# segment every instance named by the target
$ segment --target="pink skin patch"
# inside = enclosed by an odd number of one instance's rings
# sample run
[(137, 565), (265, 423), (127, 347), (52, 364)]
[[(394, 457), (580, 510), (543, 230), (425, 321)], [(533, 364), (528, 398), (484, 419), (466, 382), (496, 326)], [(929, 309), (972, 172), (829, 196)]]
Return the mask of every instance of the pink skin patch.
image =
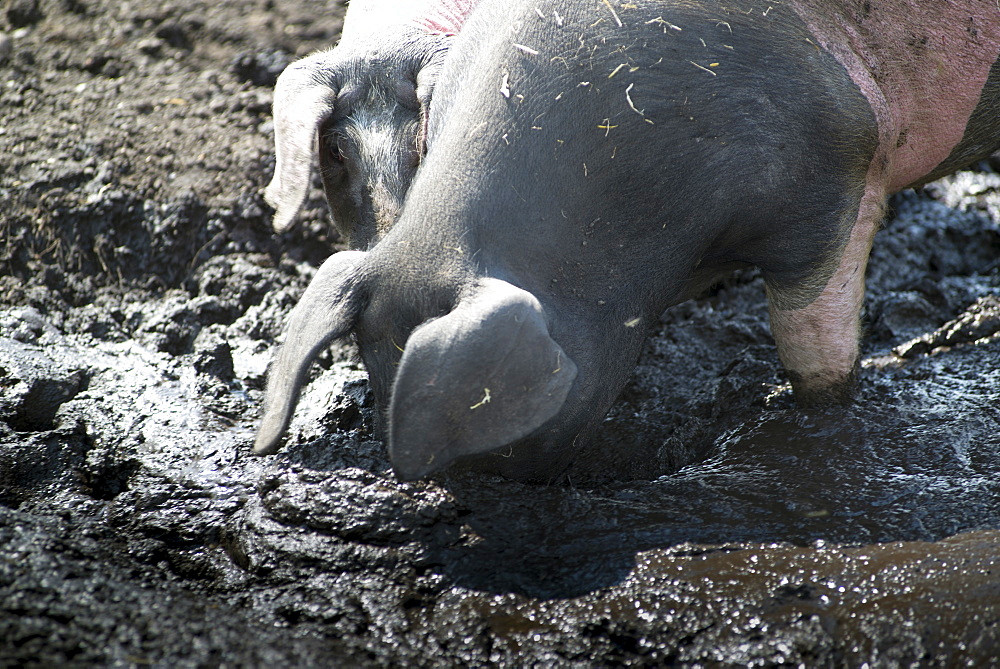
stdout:
[(864, 276), (873, 237), (883, 216), (886, 195), (920, 181), (946, 159), (962, 139), (988, 75), (1000, 52), (1000, 5), (982, 0), (845, 2), (830, 0), (792, 0), (791, 4), (812, 33), (818, 45), (834, 56), (844, 67), (872, 107), (879, 131), (879, 145), (866, 176), (866, 188), (846, 247), (834, 273), (817, 299), (806, 308), (784, 311), (771, 307), (771, 323), (781, 360), (791, 376), (797, 396), (804, 400), (836, 398), (848, 386), (858, 362), (859, 315), (864, 296)]
[(429, 32), (449, 35), (458, 34), (478, 0), (428, 0), (420, 3), (416, 15), (412, 18), (411, 22)]
[[(879, 127), (880, 148), (875, 161), (886, 159), (886, 174), (873, 176), (884, 178), (887, 193), (892, 193), (918, 181), (946, 159), (963, 137), (967, 122), (978, 102), (988, 73), (1000, 54), (1000, 5), (984, 0), (927, 1), (923, 0), (836, 1), (832, 0), (792, 0), (792, 6), (806, 24), (818, 43), (842, 64), (871, 105)], [(865, 16), (862, 6), (872, 6)]]
[(354, 0), (348, 7), (340, 43), (366, 40), (371, 34), (379, 34), (391, 31), (393, 26), (410, 24), (430, 33), (451, 35), (459, 32), (478, 0)]

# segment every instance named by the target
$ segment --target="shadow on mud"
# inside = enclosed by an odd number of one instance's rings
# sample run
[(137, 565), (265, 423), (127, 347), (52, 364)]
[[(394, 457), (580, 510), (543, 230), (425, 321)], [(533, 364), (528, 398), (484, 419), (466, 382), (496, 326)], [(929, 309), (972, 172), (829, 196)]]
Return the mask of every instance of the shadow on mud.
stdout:
[[(826, 544), (861, 545), (898, 541), (937, 541), (960, 532), (1000, 527), (1000, 395), (995, 341), (966, 344), (917, 358), (869, 358), (863, 371), (861, 396), (850, 407), (805, 411), (795, 406), (787, 388), (773, 387), (770, 396), (744, 396), (745, 405), (721, 411), (714, 425), (733, 423), (733, 427), (713, 433), (700, 458), (671, 472), (645, 479), (588, 481), (597, 464), (611, 472), (624, 455), (610, 448), (590, 457), (582, 477), (572, 472), (558, 485), (533, 485), (462, 473), (439, 476), (435, 483), (403, 485), (413, 504), (384, 505), (396, 489), (380, 444), (371, 440), (364, 383), (354, 381), (327, 411), (327, 419), (369, 435), (368, 441), (323, 439), (287, 448), (287, 466), (348, 488), (347, 480), (384, 491), (341, 503), (351, 522), (304, 522), (310, 507), (329, 517), (332, 497), (282, 503), (281, 520), (335, 531), (342, 538), (370, 542), (417, 541), (420, 567), (437, 572), (455, 586), (492, 594), (516, 594), (544, 600), (575, 597), (621, 584), (634, 571), (638, 554), (656, 549), (757, 544), (807, 547)], [(741, 369), (757, 370), (742, 382), (757, 394), (774, 371), (766, 365), (746, 364)], [(996, 332), (1000, 321), (986, 308), (983, 329)], [(729, 394), (734, 383), (718, 383), (709, 395)], [(345, 478), (344, 467), (360, 468)], [(954, 322), (939, 331), (956, 332)]]
[[(1000, 396), (997, 392), (996, 347), (971, 347), (952, 352), (947, 361), (932, 358), (890, 374), (878, 369), (865, 374), (865, 391), (857, 404), (841, 410), (806, 412), (789, 406), (770, 410), (719, 436), (707, 458), (649, 482), (609, 485), (592, 490), (523, 486), (505, 481), (447, 481), (444, 486), (468, 512), (465, 521), (477, 540), (470, 545), (433, 552), (440, 569), (458, 585), (487, 592), (516, 593), (540, 599), (578, 596), (621, 583), (636, 567), (636, 556), (644, 551), (687, 545), (775, 544), (805, 546), (827, 543), (858, 545), (900, 541), (937, 541), (962, 531), (1000, 527)], [(783, 396), (772, 403), (791, 404)]]

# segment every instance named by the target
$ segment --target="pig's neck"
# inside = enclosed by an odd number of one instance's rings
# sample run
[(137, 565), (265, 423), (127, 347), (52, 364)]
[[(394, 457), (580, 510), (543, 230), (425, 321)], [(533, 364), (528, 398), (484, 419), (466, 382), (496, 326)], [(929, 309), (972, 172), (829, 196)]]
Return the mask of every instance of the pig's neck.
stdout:
[(879, 125), (880, 145), (872, 172), (880, 172), (887, 192), (893, 192), (921, 180), (945, 160), (962, 139), (991, 67), (1000, 55), (1000, 9), (996, 3), (984, 0), (882, 0), (876, 3), (857, 0), (791, 0), (791, 5), (809, 28), (819, 45), (839, 60), (870, 103)]

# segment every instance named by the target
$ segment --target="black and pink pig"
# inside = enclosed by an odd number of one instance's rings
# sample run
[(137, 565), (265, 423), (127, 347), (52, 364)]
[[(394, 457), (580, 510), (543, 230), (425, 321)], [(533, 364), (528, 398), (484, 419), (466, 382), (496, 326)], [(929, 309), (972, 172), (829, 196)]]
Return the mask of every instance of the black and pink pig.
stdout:
[(290, 317), (286, 338), (271, 373), (256, 452), (277, 450), (310, 362), (329, 340), (354, 335), (367, 368), (395, 470), (404, 478), (418, 478), (464, 458), (517, 477), (549, 479), (570, 463), (627, 381), (648, 331), (663, 310), (695, 295), (736, 267), (757, 266), (764, 278), (777, 350), (800, 402), (841, 402), (851, 397), (859, 356), (859, 322), (869, 250), (890, 193), (926, 182), (986, 156), (1000, 146), (1000, 6), (991, 0), (483, 0), (462, 29), (438, 78), (429, 120), (428, 151), (396, 224), (371, 251), (338, 253), (324, 264)]

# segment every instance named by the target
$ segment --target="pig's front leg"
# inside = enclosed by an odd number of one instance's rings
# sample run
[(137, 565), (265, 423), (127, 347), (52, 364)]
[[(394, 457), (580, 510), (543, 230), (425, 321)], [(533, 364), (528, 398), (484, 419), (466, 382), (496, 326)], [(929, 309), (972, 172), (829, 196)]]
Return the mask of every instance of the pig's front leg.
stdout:
[(790, 378), (797, 401), (806, 405), (848, 401), (853, 397), (859, 357), (860, 316), (865, 290), (865, 273), (874, 235), (882, 221), (885, 209), (885, 188), (870, 183), (866, 188), (850, 236), (833, 273), (818, 296), (804, 308), (784, 309), (777, 306), (788, 302), (773, 285), (767, 285), (772, 333), (776, 341), (779, 357)]

